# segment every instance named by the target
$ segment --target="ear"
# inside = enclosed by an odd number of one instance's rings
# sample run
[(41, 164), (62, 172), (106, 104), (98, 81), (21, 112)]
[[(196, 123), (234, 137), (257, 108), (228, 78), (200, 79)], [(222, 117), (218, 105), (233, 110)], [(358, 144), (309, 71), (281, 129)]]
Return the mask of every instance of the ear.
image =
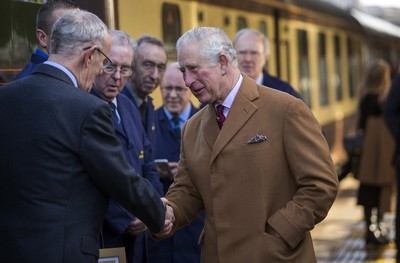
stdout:
[(40, 29), (36, 29), (35, 34), (36, 32), (36, 37), (39, 43), (40, 49), (48, 54), (49, 52), (48, 48), (49, 48), (47, 43), (50, 41), (49, 37), (44, 31)]
[(227, 56), (223, 53), (222, 52), (219, 56), (219, 62), (221, 66), (221, 73), (223, 76), (227, 73), (229, 62), (229, 60)]
[(85, 53), (84, 51), (84, 63), (88, 66), (93, 60), (94, 53), (96, 49), (96, 45), (94, 45), (86, 49), (84, 49)]

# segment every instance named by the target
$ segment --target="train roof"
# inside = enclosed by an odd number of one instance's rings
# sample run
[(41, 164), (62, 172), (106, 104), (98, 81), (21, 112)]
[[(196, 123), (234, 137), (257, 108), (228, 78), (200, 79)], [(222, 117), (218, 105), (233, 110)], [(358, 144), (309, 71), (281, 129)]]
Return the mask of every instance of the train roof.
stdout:
[(354, 10), (351, 10), (351, 14), (363, 27), (367, 34), (368, 33), (377, 34), (381, 34), (400, 39), (400, 27), (392, 23), (382, 19), (362, 12), (356, 9), (352, 9)]
[(292, 4), (301, 8), (308, 10), (314, 11), (325, 15), (329, 15), (354, 22), (354, 19), (347, 11), (340, 8), (335, 5), (331, 4), (330, 2), (326, 2), (321, 0), (281, 0), (281, 2), (284, 2), (288, 4)]

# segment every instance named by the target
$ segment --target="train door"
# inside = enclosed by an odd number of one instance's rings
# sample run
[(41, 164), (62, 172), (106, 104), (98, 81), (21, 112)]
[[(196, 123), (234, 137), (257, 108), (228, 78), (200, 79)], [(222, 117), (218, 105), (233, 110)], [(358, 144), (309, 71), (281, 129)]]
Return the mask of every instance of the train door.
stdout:
[(175, 4), (163, 3), (162, 8), (162, 33), (164, 44), (166, 48), (168, 53), (168, 57), (173, 60), (176, 60), (176, 43), (179, 38), (182, 34), (181, 18), (179, 6)]

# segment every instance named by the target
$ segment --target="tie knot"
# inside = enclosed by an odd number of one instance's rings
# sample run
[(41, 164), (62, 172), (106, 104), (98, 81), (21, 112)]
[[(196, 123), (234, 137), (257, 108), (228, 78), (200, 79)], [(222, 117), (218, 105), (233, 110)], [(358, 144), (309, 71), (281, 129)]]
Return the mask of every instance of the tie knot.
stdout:
[(112, 102), (110, 102), (108, 103), (110, 107), (113, 112), (116, 110), (116, 105)]
[(172, 120), (172, 121), (175, 126), (178, 126), (180, 124), (180, 120), (179, 116), (175, 115), (174, 115), (171, 120)]
[(217, 105), (217, 111), (218, 115), (219, 115), (223, 114), (224, 106), (222, 105)]

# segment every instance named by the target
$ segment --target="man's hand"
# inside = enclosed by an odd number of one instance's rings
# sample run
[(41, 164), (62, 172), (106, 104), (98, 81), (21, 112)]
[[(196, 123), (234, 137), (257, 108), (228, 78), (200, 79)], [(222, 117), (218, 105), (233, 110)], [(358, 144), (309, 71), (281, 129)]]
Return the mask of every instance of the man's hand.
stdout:
[(163, 230), (158, 233), (157, 233), (153, 235), (159, 238), (167, 238), (170, 233), (172, 229), (175, 219), (172, 207), (168, 204), (168, 200), (164, 198), (161, 198), (161, 199), (166, 207), (165, 216), (165, 221)]
[(127, 233), (131, 235), (135, 236), (139, 235), (143, 233), (147, 230), (147, 227), (140, 219), (136, 218), (135, 219), (131, 221), (126, 230)]

